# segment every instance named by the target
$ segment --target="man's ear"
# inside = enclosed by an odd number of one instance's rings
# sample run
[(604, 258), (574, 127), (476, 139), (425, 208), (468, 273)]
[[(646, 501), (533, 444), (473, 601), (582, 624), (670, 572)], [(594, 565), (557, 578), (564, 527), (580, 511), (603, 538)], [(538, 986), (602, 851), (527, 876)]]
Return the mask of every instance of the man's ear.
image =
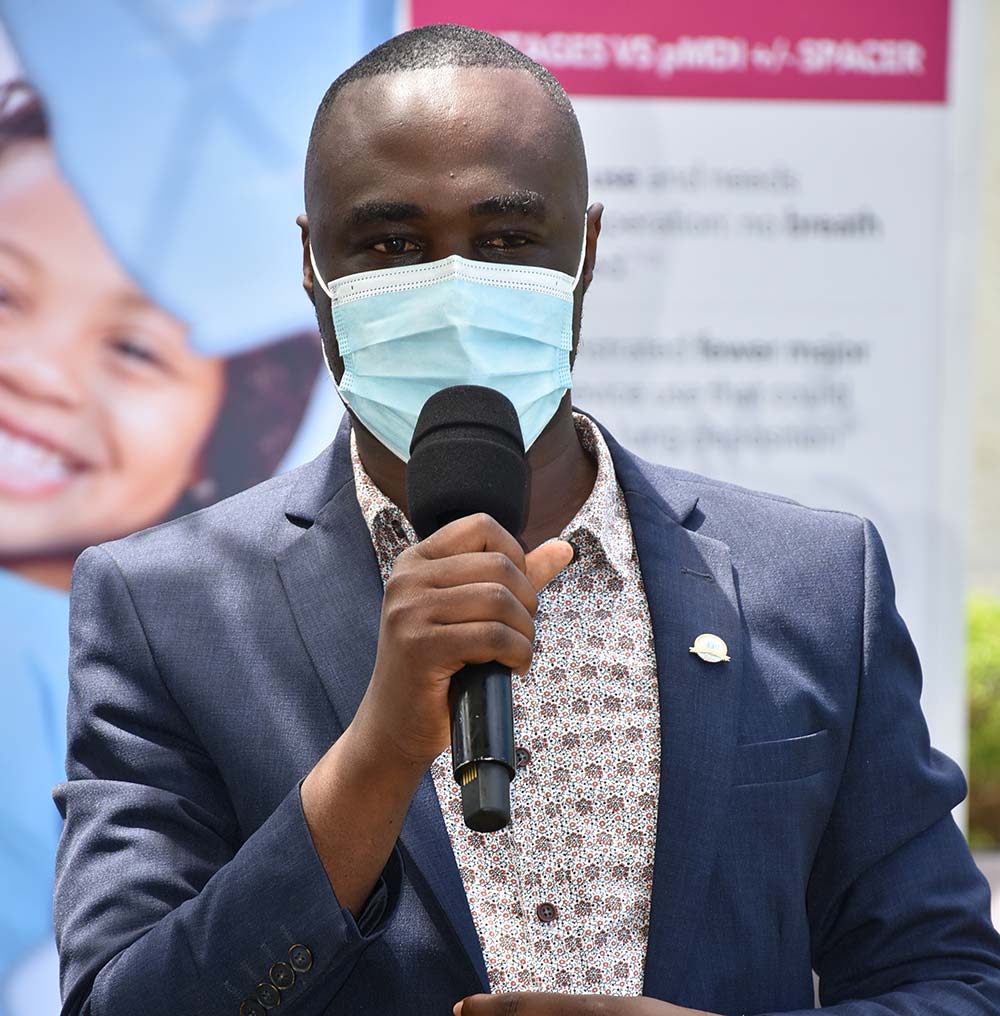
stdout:
[(309, 225), (305, 212), (297, 217), (296, 222), (300, 229), (303, 249), (303, 263), (302, 267), (303, 275), (303, 289), (315, 307), (314, 278), (309, 251)]
[(583, 269), (581, 277), (583, 291), (586, 292), (592, 280), (596, 263), (598, 238), (601, 230), (601, 225), (604, 206), (600, 203), (594, 203), (587, 209), (587, 235)]
[[(327, 362), (333, 372), (336, 383), (340, 382), (345, 369), (343, 361), (340, 355), (333, 329), (330, 301), (322, 287), (317, 281), (310, 255), (310, 233), (307, 215), (303, 213), (297, 217), (296, 222), (300, 228), (303, 247), (303, 288), (311, 301), (316, 312), (317, 324)], [(317, 292), (321, 301), (317, 305)]]

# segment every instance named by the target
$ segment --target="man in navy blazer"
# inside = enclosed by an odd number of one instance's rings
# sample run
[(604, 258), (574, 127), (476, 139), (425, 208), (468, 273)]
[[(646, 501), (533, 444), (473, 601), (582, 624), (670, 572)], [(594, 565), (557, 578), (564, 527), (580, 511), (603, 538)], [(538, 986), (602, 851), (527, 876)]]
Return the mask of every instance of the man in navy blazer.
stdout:
[[(688, 1009), (731, 1015), (811, 1010), (815, 969), (823, 1003), (842, 1016), (1000, 1013), (1000, 941), (989, 920), (989, 893), (950, 814), (966, 790), (958, 766), (931, 749), (919, 705), (920, 665), (898, 612), (885, 552), (871, 523), (641, 461), (602, 430), (638, 553), (659, 677), (660, 776), (642, 999), (550, 992), (491, 995), (480, 939), (428, 766), (446, 742), (447, 714), (439, 692), (460, 663), (496, 658), (523, 670), (531, 660), (532, 594), (567, 563), (570, 548), (557, 538), (589, 495), (595, 467), (576, 439), (568, 392), (529, 454), (533, 486), (523, 550), (487, 518), (462, 519), (402, 555), (385, 590), (356, 488), (350, 430), (367, 473), (401, 507), (403, 464), (351, 413), (319, 459), (204, 511), (84, 553), (73, 578), (68, 780), (54, 795), (66, 821), (58, 862), (56, 904), (65, 1014), (260, 1014), (275, 1008), (304, 1016), (371, 1013), (674, 1016)], [(570, 114), (542, 70), (482, 33), (440, 28), (407, 33), (356, 65), (321, 105), (307, 163), (304, 275), (335, 376), (343, 378), (328, 301), (315, 283), (308, 244), (328, 280), (406, 257), (415, 265), (458, 254), (484, 260), (515, 250), (523, 263), (572, 272), (585, 204), (585, 168)], [(489, 600), (461, 647), (442, 650), (445, 624), (410, 625), (445, 569), (463, 569), (466, 607), (496, 568)], [(573, 310), (577, 338), (583, 292), (593, 276), (601, 207), (587, 211), (586, 256)], [(729, 662), (710, 666), (689, 649), (707, 631), (727, 643)], [(384, 222), (346, 212), (377, 191)], [(544, 199), (547, 213), (526, 226), (524, 193)], [(515, 197), (494, 203), (483, 226), (482, 187)]]

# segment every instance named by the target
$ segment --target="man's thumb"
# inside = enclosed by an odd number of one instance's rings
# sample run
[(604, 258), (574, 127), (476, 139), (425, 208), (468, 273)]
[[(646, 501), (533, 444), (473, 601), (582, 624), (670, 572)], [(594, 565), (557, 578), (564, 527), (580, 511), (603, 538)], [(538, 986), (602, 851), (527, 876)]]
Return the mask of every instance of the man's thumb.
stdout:
[(526, 574), (536, 591), (540, 591), (564, 568), (573, 560), (574, 550), (571, 544), (562, 540), (552, 540), (538, 547), (526, 556)]

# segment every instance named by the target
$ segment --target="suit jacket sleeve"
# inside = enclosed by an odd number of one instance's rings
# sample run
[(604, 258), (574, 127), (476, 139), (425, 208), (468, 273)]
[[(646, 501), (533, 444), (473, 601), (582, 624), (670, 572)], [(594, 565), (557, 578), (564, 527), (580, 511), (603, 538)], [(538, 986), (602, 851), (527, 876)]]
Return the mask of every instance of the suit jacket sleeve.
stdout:
[(67, 782), (56, 788), (55, 800), (66, 821), (57, 859), (55, 914), (65, 1015), (132, 1016), (137, 1013), (237, 1013), (276, 960), (288, 963), (290, 946), (305, 945), (313, 961), (282, 996), (281, 1012), (311, 1016), (322, 1012), (364, 949), (391, 917), (401, 877), (398, 853), (393, 854), (369, 906), (357, 921), (338, 903), (311, 840), (295, 785), (268, 819), (247, 837), (239, 828), (218, 773), (162, 681), (123, 576), (107, 549), (93, 547), (80, 558), (73, 577)]
[(850, 745), (837, 797), (814, 864), (806, 897), (811, 923), (813, 965), (819, 977), (821, 1002), (833, 1016), (991, 1016), (1000, 1012), (1000, 940), (991, 925), (989, 889), (950, 813), (965, 796), (965, 782), (958, 765), (932, 748), (919, 703), (921, 676), (915, 649), (894, 604), (894, 586), (883, 546), (875, 527), (864, 522), (865, 598), (862, 663)]

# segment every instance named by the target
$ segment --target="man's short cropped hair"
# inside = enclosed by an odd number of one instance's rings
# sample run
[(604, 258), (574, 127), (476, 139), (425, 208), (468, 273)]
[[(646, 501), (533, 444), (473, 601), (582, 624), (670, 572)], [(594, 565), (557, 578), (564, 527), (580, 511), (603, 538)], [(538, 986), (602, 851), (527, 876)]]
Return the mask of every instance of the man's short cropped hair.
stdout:
[(525, 71), (533, 76), (547, 95), (562, 118), (569, 138), (585, 169), (585, 157), (581, 130), (571, 102), (563, 87), (551, 72), (498, 36), (463, 25), (437, 24), (416, 28), (392, 37), (365, 55), (336, 78), (323, 96), (313, 122), (306, 159), (306, 179), (310, 179), (310, 166), (331, 109), (343, 88), (353, 82), (378, 76), (422, 69), (449, 67), (478, 67)]

